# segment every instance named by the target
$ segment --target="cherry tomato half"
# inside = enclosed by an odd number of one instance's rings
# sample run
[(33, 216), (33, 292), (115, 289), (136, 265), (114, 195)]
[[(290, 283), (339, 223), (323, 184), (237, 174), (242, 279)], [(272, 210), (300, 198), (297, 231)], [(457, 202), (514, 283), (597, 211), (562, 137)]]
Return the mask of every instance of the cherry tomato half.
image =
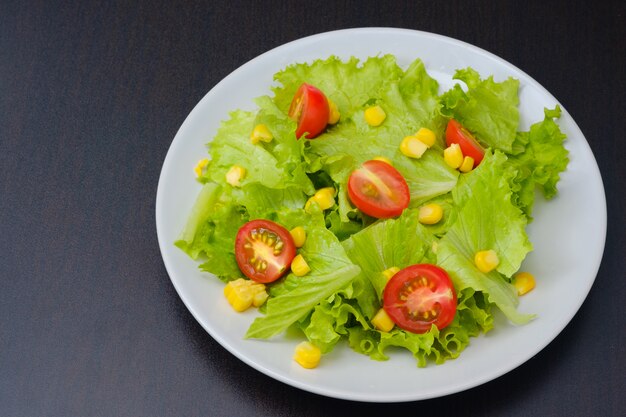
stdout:
[(437, 266), (430, 264), (416, 264), (403, 269), (396, 273), (387, 283), (383, 293), (383, 308), (395, 324), (401, 328), (410, 332), (419, 334), (427, 332), (433, 324), (439, 329), (443, 329), (451, 323), (456, 313), (457, 297), (452, 283), (446, 271)]
[(296, 253), (295, 245), (292, 237), (288, 230), (272, 221), (259, 219), (251, 221), (243, 225), (238, 231), (235, 242), (235, 257), (240, 270), (249, 278), (260, 283), (267, 283), (275, 281), (287, 272)]
[(326, 127), (329, 119), (329, 113), (330, 111), (328, 101), (323, 92), (311, 85), (303, 83), (297, 91), (291, 103), (288, 115), (293, 120), (297, 122), (296, 137), (299, 138), (306, 133), (308, 139), (316, 138)]
[(351, 174), (348, 180), (348, 195), (353, 204), (364, 213), (376, 218), (388, 218), (400, 215), (404, 209), (408, 207), (410, 199), (409, 188), (403, 176), (391, 164), (378, 160), (369, 160)]
[(462, 126), (459, 122), (454, 119), (450, 119), (446, 129), (446, 141), (447, 147), (456, 142), (459, 145), (464, 156), (471, 156), (474, 160), (474, 167), (478, 166), (482, 160), (485, 152), (483, 148), (469, 131)]

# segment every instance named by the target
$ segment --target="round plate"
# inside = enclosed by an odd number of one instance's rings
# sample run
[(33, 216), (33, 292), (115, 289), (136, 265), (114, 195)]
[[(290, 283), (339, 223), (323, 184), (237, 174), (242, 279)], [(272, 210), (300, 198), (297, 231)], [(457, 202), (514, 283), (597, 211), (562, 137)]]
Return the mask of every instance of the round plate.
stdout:
[(533, 271), (538, 281), (537, 288), (521, 299), (520, 311), (537, 314), (537, 319), (524, 326), (513, 326), (497, 315), (494, 330), (486, 335), (475, 338), (460, 356), (443, 364), (418, 368), (409, 351), (389, 351), (391, 359), (384, 362), (374, 361), (341, 343), (313, 370), (302, 369), (292, 358), (295, 345), (300, 341), (285, 335), (266, 341), (244, 339), (244, 334), (258, 312), (254, 308), (240, 314), (234, 313), (222, 293), (224, 283), (198, 269), (198, 264), (173, 245), (181, 232), (200, 188), (192, 169), (198, 160), (206, 156), (206, 144), (215, 134), (221, 120), (228, 118), (228, 112), (237, 109), (255, 110), (253, 98), (270, 93), (274, 73), (293, 63), (308, 62), (334, 54), (346, 60), (352, 55), (362, 59), (381, 54), (393, 54), (404, 68), (417, 57), (423, 60), (430, 75), (440, 82), (442, 91), (452, 87), (454, 70), (471, 66), (484, 77), (492, 75), (497, 82), (511, 76), (520, 80), (520, 130), (527, 130), (530, 124), (542, 120), (544, 107), (552, 108), (558, 103), (553, 96), (524, 72), (494, 55), (469, 44), (443, 36), (417, 31), (387, 28), (366, 28), (335, 31), (304, 38), (273, 49), (246, 63), (217, 84), (193, 109), (174, 138), (163, 165), (156, 197), (156, 225), (162, 257), (173, 284), (187, 308), (212, 337), (242, 361), (273, 378), (304, 390), (331, 397), (369, 402), (394, 402), (427, 399), (461, 391), (494, 379), (524, 363), (551, 342), (575, 315), (586, 297), (595, 279), (603, 253), (606, 233), (606, 203), (601, 177), (594, 157), (581, 131), (564, 108), (558, 122), (567, 137), (566, 146), (570, 153), (570, 163), (560, 182), (558, 195), (548, 203), (538, 195), (529, 232), (534, 248), (522, 268)]

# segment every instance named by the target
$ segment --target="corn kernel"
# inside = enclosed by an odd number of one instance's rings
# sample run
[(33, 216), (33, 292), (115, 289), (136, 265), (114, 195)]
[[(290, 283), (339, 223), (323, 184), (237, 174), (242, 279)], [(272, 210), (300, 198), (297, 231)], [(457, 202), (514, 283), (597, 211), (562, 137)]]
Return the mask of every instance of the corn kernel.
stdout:
[(400, 271), (401, 270), (397, 267), (393, 266), (394, 267), (391, 267), (382, 272), (383, 276), (388, 280), (392, 278), (396, 273)]
[(304, 245), (306, 238), (306, 232), (304, 228), (300, 226), (298, 226), (289, 231), (293, 239), (295, 245), (298, 249)]
[(477, 268), (483, 273), (487, 273), (493, 270), (497, 267), (499, 263), (499, 259), (497, 254), (494, 250), (490, 249), (477, 252), (475, 255), (474, 261)]
[(255, 307), (259, 307), (264, 304), (267, 299), (268, 299), (269, 295), (265, 290), (258, 292), (253, 295), (252, 304)]
[(253, 144), (257, 144), (261, 141), (268, 143), (272, 141), (273, 137), (272, 133), (269, 130), (266, 125), (262, 124), (257, 124), (250, 135), (250, 139)]
[(371, 126), (376, 127), (382, 124), (386, 118), (386, 114), (384, 110), (380, 106), (376, 105), (368, 108), (365, 110), (364, 114), (366, 122)]
[(406, 156), (413, 158), (420, 158), (429, 147), (415, 136), (406, 136), (402, 141), (400, 145), (400, 151)]
[(334, 194), (335, 196), (335, 189), (332, 187), (327, 187), (317, 190), (316, 192), (307, 202), (305, 206), (305, 211), (310, 212), (310, 205), (313, 201), (318, 205), (321, 210), (325, 210), (332, 207), (335, 203)]
[(240, 278), (228, 283), (224, 288), (224, 294), (228, 301), (235, 310), (239, 312), (245, 311), (252, 306), (258, 307), (263, 304), (268, 297), (264, 284), (257, 283), (253, 281)]
[(474, 160), (473, 158), (469, 156), (465, 156), (461, 165), (459, 168), (460, 171), (466, 173), (472, 170), (474, 165)]
[(518, 272), (514, 277), (513, 284), (517, 290), (518, 295), (523, 295), (534, 289), (535, 285), (535, 280), (534, 276), (530, 273), (526, 272)]
[(209, 160), (205, 158), (198, 161), (198, 162), (194, 168), (194, 171), (196, 175), (196, 177), (199, 177), (203, 175), (204, 169), (208, 164)]
[(312, 205), (315, 204), (317, 207), (317, 203), (314, 201), (313, 197), (310, 197), (305, 204), (304, 210), (308, 213), (312, 213), (312, 209), (313, 209)]
[(238, 312), (242, 312), (248, 309), (252, 304), (252, 296), (248, 294), (239, 294), (233, 293), (233, 295), (227, 297), (228, 302), (230, 303), (234, 310)]
[(226, 298), (229, 303), (236, 311), (240, 312), (244, 311), (250, 307), (252, 303), (252, 298), (245, 292), (241, 291), (245, 279), (239, 279), (234, 281), (229, 282), (224, 288), (224, 294)]
[(310, 272), (311, 270), (309, 266), (300, 253), (299, 255), (295, 256), (292, 261), (291, 264), (291, 271), (297, 276), (303, 276)]
[(430, 203), (420, 207), (419, 212), (419, 216), (418, 218), (420, 223), (430, 225), (438, 223), (442, 219), (443, 215), (443, 211), (442, 207), (438, 204), (434, 203)]
[(328, 99), (329, 109), (329, 113), (328, 124), (335, 124), (338, 122), (340, 118), (340, 114), (336, 105), (332, 100)]
[(388, 332), (392, 330), (395, 324), (391, 319), (382, 307), (375, 315), (371, 320), (372, 325), (377, 329), (383, 332)]
[(389, 159), (383, 156), (378, 156), (371, 159), (379, 161), (384, 162), (390, 165), (393, 165), (392, 161)]
[(307, 341), (305, 341), (298, 344), (295, 349), (294, 356), (294, 360), (303, 367), (309, 369), (314, 368), (318, 366), (321, 359), (321, 351), (318, 347)]
[(436, 137), (435, 133), (431, 130), (427, 128), (420, 128), (415, 134), (414, 136), (428, 147), (432, 147), (435, 143), (436, 141)]
[(241, 180), (245, 177), (246, 173), (246, 169), (242, 167), (237, 165), (233, 165), (226, 174), (226, 182), (232, 186), (237, 187), (241, 186)]
[(452, 168), (457, 169), (462, 165), (463, 161), (463, 155), (461, 149), (459, 145), (454, 143), (444, 150), (444, 159), (447, 164)]

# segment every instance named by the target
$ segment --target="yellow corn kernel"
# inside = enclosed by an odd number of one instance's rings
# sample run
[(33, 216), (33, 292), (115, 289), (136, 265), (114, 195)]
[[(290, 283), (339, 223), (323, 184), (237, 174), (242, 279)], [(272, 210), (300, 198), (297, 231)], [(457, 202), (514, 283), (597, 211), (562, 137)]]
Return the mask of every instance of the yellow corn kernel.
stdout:
[(230, 185), (234, 187), (238, 187), (241, 185), (240, 183), (246, 175), (246, 169), (238, 165), (233, 165), (226, 174), (226, 182), (230, 184)]
[(293, 239), (295, 245), (298, 249), (304, 245), (306, 238), (306, 232), (304, 228), (300, 226), (298, 226), (289, 231)]
[(318, 205), (316, 204), (313, 198), (314, 197), (310, 197), (305, 204), (304, 210), (308, 213), (312, 213), (312, 204)]
[(294, 360), (304, 368), (311, 369), (317, 367), (321, 359), (321, 352), (320, 348), (307, 341), (305, 341), (298, 344), (295, 349), (294, 356)]
[(383, 156), (378, 156), (371, 159), (379, 161), (384, 162), (390, 165), (393, 165), (392, 161), (389, 159)]
[(419, 212), (419, 216), (418, 218), (420, 223), (430, 225), (438, 223), (442, 219), (443, 215), (443, 208), (438, 204), (434, 203), (430, 203), (420, 207)]
[(253, 295), (252, 304), (255, 307), (259, 307), (264, 304), (267, 299), (268, 299), (269, 295), (265, 290), (263, 290)]
[(452, 168), (457, 169), (462, 165), (463, 161), (463, 155), (461, 149), (459, 145), (454, 143), (444, 150), (444, 159), (447, 164)]
[(299, 255), (295, 256), (292, 261), (291, 264), (291, 271), (297, 276), (303, 276), (307, 274), (311, 270), (309, 266), (300, 253)]
[(229, 282), (224, 288), (224, 294), (228, 301), (235, 310), (239, 312), (245, 311), (247, 309), (252, 305), (252, 295), (246, 290), (247, 286), (244, 279), (242, 278)]
[(264, 284), (259, 283), (241, 278), (230, 282), (224, 287), (224, 294), (228, 301), (235, 310), (239, 312), (245, 311), (252, 306), (258, 307), (263, 304), (268, 297)]
[(262, 124), (257, 124), (250, 135), (250, 139), (253, 144), (257, 144), (261, 141), (268, 143), (272, 141), (273, 137), (272, 133), (271, 133), (266, 125)]
[(402, 141), (400, 145), (400, 151), (406, 156), (413, 158), (420, 158), (429, 147), (415, 136), (406, 136)]
[(497, 254), (494, 250), (490, 249), (477, 252), (475, 255), (474, 261), (477, 268), (483, 273), (487, 273), (493, 270), (497, 267), (499, 263), (499, 259)]
[(518, 272), (514, 277), (513, 284), (517, 291), (518, 295), (523, 295), (534, 289), (535, 285), (535, 280), (534, 276), (530, 273), (526, 272)]
[(340, 117), (340, 114), (338, 109), (336, 105), (332, 100), (328, 99), (329, 111), (328, 125), (329, 124), (335, 124), (339, 121)]
[(238, 312), (242, 312), (248, 309), (252, 304), (252, 296), (248, 294), (231, 293), (233, 294), (227, 297), (228, 302), (232, 306), (234, 310)]
[(382, 124), (386, 118), (386, 114), (384, 110), (380, 106), (376, 105), (368, 108), (365, 110), (364, 115), (366, 122), (371, 126), (376, 127)]
[(375, 315), (371, 320), (372, 325), (377, 329), (383, 332), (388, 332), (392, 330), (395, 324), (391, 319), (382, 307)]
[(435, 133), (431, 130), (427, 128), (420, 128), (415, 134), (414, 136), (428, 147), (432, 147), (435, 143), (436, 141), (436, 137)]
[(391, 267), (382, 272), (383, 276), (388, 280), (392, 278), (396, 273), (400, 271), (401, 270), (397, 267), (393, 266), (394, 267)]
[(325, 210), (332, 207), (335, 203), (334, 197), (336, 192), (333, 187), (326, 187), (316, 191), (316, 192), (313, 196), (309, 198), (305, 205), (305, 212), (311, 212), (311, 204), (315, 202), (321, 210)]
[(473, 158), (469, 156), (465, 156), (461, 165), (459, 168), (460, 171), (466, 173), (472, 170), (473, 168), (474, 163), (474, 159)]
[(208, 164), (209, 160), (205, 158), (198, 161), (198, 162), (194, 168), (194, 171), (196, 175), (196, 177), (198, 177), (202, 176), (204, 169)]
[[(328, 187), (317, 190), (316, 193), (308, 200), (316, 203), (322, 211), (332, 207), (335, 203), (334, 197), (335, 193), (335, 189), (332, 187)], [(308, 201), (306, 205), (311, 205)], [(307, 208), (305, 205), (305, 211)]]

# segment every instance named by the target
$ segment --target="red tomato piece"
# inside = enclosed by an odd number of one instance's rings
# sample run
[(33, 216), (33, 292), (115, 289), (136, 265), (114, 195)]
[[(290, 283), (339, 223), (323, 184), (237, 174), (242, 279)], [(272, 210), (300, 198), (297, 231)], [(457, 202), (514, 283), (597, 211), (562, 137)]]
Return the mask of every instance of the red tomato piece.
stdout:
[(297, 122), (296, 137), (299, 138), (306, 134), (307, 139), (312, 139), (319, 135), (326, 127), (329, 119), (330, 108), (326, 97), (323, 92), (311, 85), (303, 83), (297, 91), (291, 103), (288, 115), (293, 120)]
[(408, 207), (410, 199), (409, 187), (401, 173), (396, 170), (392, 165), (379, 160), (369, 160), (351, 174), (348, 180), (348, 195), (353, 204), (364, 213), (375, 218), (388, 218), (398, 216)]
[(459, 122), (454, 119), (450, 119), (446, 129), (446, 144), (449, 146), (454, 143), (459, 145), (464, 156), (472, 157), (474, 161), (474, 167), (478, 166), (484, 156), (485, 151), (483, 148), (469, 131), (462, 126)]
[(251, 221), (243, 225), (238, 231), (235, 242), (235, 257), (240, 270), (249, 278), (260, 283), (269, 283), (275, 281), (287, 272), (296, 253), (295, 245), (292, 237), (288, 230), (272, 221), (259, 219)]
[(416, 264), (403, 269), (396, 273), (387, 283), (383, 293), (383, 308), (395, 324), (407, 331), (420, 334), (427, 332), (433, 324), (439, 329), (443, 329), (453, 321), (456, 312), (457, 298), (453, 285), (446, 271), (436, 265), (428, 264)]

